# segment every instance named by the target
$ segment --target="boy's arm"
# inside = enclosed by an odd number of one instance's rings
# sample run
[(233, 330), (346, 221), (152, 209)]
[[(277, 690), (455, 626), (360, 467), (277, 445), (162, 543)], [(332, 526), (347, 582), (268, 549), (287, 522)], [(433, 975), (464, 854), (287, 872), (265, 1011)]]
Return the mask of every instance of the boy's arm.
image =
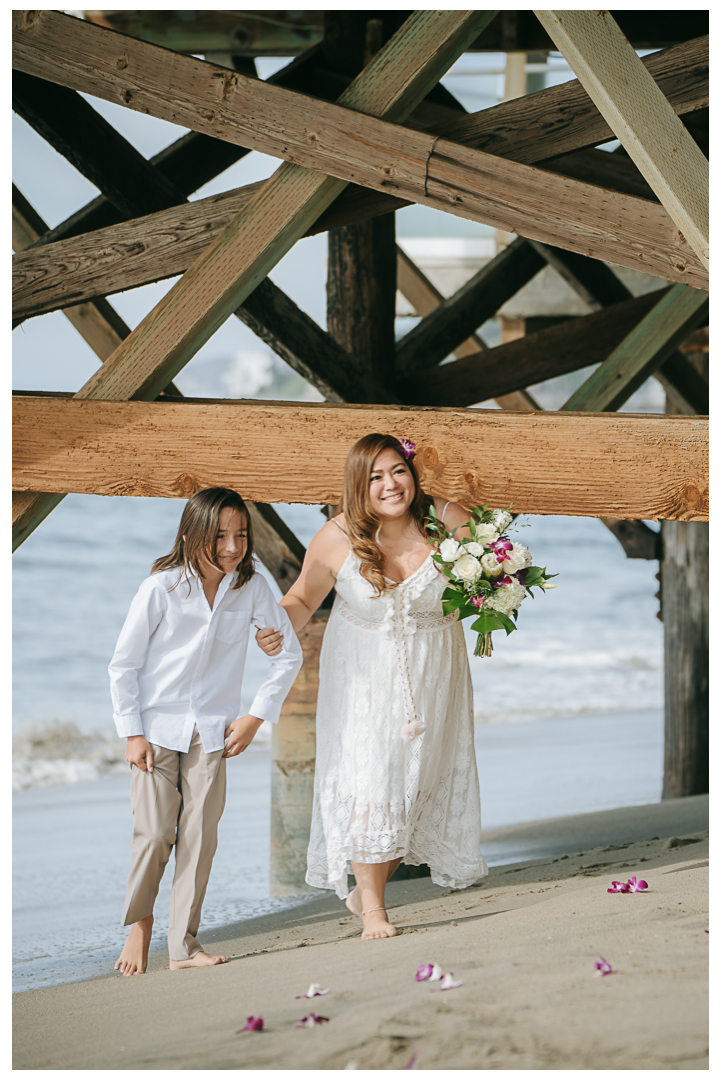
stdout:
[(109, 668), (114, 721), (119, 737), (131, 738), (144, 735), (140, 712), (138, 674), (145, 662), (150, 640), (161, 620), (163, 613), (163, 600), (161, 592), (151, 579), (146, 579), (141, 585), (131, 604), (129, 612), (122, 629)]
[(257, 574), (257, 591), (253, 606), (253, 622), (261, 627), (275, 627), (283, 636), (282, 647), (278, 653), (270, 658), (270, 671), (258, 691), (249, 711), (250, 716), (275, 723), (279, 721), (281, 707), (294, 682), (303, 661), (302, 650), (287, 613), (274, 599), (264, 578)]

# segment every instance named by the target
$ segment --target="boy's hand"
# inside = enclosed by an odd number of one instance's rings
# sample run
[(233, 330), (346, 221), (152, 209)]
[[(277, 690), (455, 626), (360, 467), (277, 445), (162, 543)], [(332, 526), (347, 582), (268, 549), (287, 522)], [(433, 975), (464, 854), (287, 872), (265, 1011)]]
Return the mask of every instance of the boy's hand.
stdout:
[(152, 746), (143, 735), (127, 737), (125, 757), (128, 762), (143, 771), (153, 772), (153, 753)]
[(269, 656), (273, 656), (280, 652), (284, 638), (282, 633), (274, 628), (267, 628), (263, 629), (257, 628), (256, 641), (260, 648)]
[(226, 758), (236, 756), (245, 750), (252, 741), (263, 721), (248, 714), (232, 722), (225, 730), (225, 749), (222, 756)]

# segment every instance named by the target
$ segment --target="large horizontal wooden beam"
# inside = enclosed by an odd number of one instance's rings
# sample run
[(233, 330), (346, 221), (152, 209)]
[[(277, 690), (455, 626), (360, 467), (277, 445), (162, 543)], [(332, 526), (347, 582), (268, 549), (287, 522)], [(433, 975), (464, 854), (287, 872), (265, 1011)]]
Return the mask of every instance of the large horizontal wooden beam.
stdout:
[[(707, 272), (662, 207), (623, 194), (603, 192), (601, 198), (591, 185), (504, 160), (337, 105), (317, 101), (136, 41), (125, 39), (50, 11), (29, 16), (16, 14), (13, 63), (22, 70), (89, 92), (264, 152), (340, 179), (435, 207), (474, 220), (697, 287), (707, 287)], [(69, 34), (67, 22), (73, 22), (71, 54), (62, 47)], [(170, 102), (165, 89), (169, 83), (177, 88)], [(82, 63), (76, 59), (80, 46), (83, 51)]]
[(655, 519), (706, 520), (708, 513), (707, 419), (619, 414), (534, 414), (472, 409), (420, 409), (368, 406), (253, 402), (212, 404), (77, 401), (32, 396), (13, 398), (16, 451), (13, 485), (17, 491), (52, 490), (118, 495), (183, 497), (207, 485), (231, 486), (252, 500), (336, 504), (341, 496), (345, 455), (356, 440), (370, 431), (390, 432), (418, 443), (417, 461), (425, 489), (468, 505), (512, 506), (515, 512)]

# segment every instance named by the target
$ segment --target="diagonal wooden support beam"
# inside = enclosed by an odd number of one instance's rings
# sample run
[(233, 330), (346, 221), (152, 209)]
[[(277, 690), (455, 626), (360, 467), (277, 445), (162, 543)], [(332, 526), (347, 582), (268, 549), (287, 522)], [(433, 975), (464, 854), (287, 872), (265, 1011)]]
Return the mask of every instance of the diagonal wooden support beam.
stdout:
[(536, 15), (565, 57), (599, 110), (704, 265), (709, 266), (709, 169), (707, 160), (627, 40), (609, 11), (575, 10), (570, 11), (536, 10)]
[[(442, 304), (445, 298), (402, 249), (399, 245), (397, 251), (397, 267), (398, 289), (414, 307), (418, 314), (423, 317), (428, 315)], [(539, 407), (527, 390), (519, 390), (495, 399), (501, 408), (513, 409), (519, 411), (531, 411)], [(480, 353), (489, 348), (477, 333), (473, 333), (452, 351), (457, 359), (472, 357), (477, 358)]]
[[(517, 512), (654, 519), (706, 520), (708, 512), (708, 418), (619, 414), (513, 413), (501, 410), (410, 408), (250, 401), (218, 404), (86, 401), (53, 397), (13, 397), (17, 443), (13, 486), (26, 490), (48, 484), (62, 490), (183, 497), (189, 487), (239, 483), (248, 498), (268, 498), (275, 502), (337, 503), (342, 489), (345, 456), (354, 442), (370, 430), (398, 433), (418, 444), (417, 463), (424, 489), (467, 505), (512, 505)], [(487, 461), (502, 461), (502, 468), (487, 468)]]
[(519, 237), (480, 270), (452, 296), (446, 299), (398, 342), (396, 353), (396, 367), (398, 379), (408, 379), (420, 372), (437, 365), (513, 296), (545, 266), (545, 260), (525, 240)]
[[(344, 187), (344, 182), (285, 163), (236, 219), (132, 333), (96, 375), (79, 391), (77, 398), (119, 400), (134, 397), (152, 399), (251, 292)], [(423, 11), (414, 13), (340, 98), (346, 109), (369, 112), (401, 122), (496, 13), (492, 12), (443, 12)], [(18, 508), (24, 538), (38, 522), (37, 508), (24, 502)], [(19, 24), (29, 31), (41, 24), (45, 13), (20, 13)], [(230, 91), (236, 77), (225, 71), (222, 84)]]
[[(13, 63), (23, 70), (109, 98), (119, 94), (128, 105), (252, 147), (341, 179), (386, 192), (390, 184), (395, 195), (574, 250), (701, 288), (707, 287), (707, 270), (661, 206), (616, 193), (604, 192), (601, 201), (591, 185), (503, 160), (354, 111), (345, 94), (336, 105), (310, 99), (180, 56), (163, 54), (142, 42), (122, 40), (122, 63), (128, 53), (133, 56), (132, 77), (124, 66), (118, 69), (118, 38), (108, 43), (106, 31), (85, 24), (73, 32), (74, 48), (78, 36), (86, 53), (84, 65), (64, 57), (56, 39), (67, 32), (64, 16), (44, 11), (28, 25), (22, 13), (16, 14)], [(182, 88), (170, 105), (158, 85), (160, 78)], [(324, 135), (308, 139), (308, 124)]]
[(701, 321), (707, 315), (709, 302), (706, 294), (683, 286), (675, 285), (661, 297), (652, 308), (562, 407), (564, 411), (606, 412), (619, 409)]
[[(631, 299), (632, 295), (610, 268), (602, 262), (535, 242), (530, 241), (549, 263), (590, 307), (596, 310)], [(706, 415), (709, 411), (709, 387), (707, 381), (681, 351), (676, 350), (667, 357), (653, 374), (669, 391), (675, 398), (685, 414)]]
[(657, 302), (658, 292), (641, 296), (604, 310), (570, 320), (487, 350), (479, 356), (460, 359), (419, 373), (399, 384), (398, 390), (404, 400), (415, 405), (468, 406), (518, 390), (593, 364), (602, 363)]

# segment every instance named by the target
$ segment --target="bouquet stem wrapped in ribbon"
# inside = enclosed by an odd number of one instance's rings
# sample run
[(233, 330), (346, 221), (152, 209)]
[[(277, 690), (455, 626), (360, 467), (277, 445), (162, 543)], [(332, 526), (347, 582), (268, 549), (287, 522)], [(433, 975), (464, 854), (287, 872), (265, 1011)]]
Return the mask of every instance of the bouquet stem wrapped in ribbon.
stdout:
[[(442, 595), (443, 615), (457, 611), (458, 620), (475, 617), (471, 628), (479, 634), (473, 654), (477, 656), (490, 656), (492, 652), (492, 631), (504, 629), (508, 635), (515, 629), (519, 606), (528, 593), (534, 598), (533, 587), (545, 590), (555, 588), (546, 569), (533, 566), (531, 552), (520, 543), (510, 541), (504, 533), (514, 518), (508, 510), (490, 510), (487, 506), (471, 507), (471, 519), (449, 532), (431, 507), (426, 521), (428, 531), (434, 535), (431, 543), (440, 545), (433, 558), (450, 583)], [(460, 529), (468, 531), (471, 536), (456, 540), (456, 534)]]

